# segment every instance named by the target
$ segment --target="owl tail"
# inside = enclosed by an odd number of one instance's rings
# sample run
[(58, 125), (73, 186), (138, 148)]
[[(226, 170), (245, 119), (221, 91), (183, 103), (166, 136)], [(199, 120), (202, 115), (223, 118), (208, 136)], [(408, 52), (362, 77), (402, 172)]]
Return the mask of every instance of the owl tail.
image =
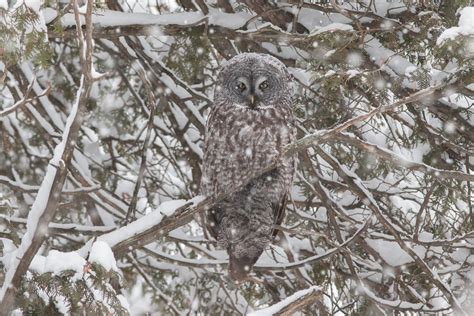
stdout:
[(249, 278), (249, 274), (260, 255), (253, 257), (238, 257), (234, 256), (230, 251), (229, 253), (229, 275), (232, 280), (236, 283), (242, 283)]

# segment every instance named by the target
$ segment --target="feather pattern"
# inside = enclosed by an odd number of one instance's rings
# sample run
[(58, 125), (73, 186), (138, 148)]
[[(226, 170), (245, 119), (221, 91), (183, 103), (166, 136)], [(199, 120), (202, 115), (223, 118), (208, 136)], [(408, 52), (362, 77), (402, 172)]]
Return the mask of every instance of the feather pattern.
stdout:
[[(224, 193), (233, 192), (209, 211), (207, 216), (209, 231), (229, 253), (229, 271), (232, 279), (243, 282), (263, 251), (269, 244), (276, 233), (273, 228), (274, 224), (278, 224), (282, 221), (288, 193), (293, 180), (295, 162), (293, 158), (280, 158), (283, 148), (295, 139), (296, 129), (291, 107), (292, 103), (287, 70), (281, 62), (270, 56), (258, 54), (242, 54), (232, 60), (221, 70), (215, 95), (215, 103), (207, 120), (204, 150), (203, 173), (201, 184), (201, 194), (208, 196), (217, 196)], [(257, 95), (259, 104), (252, 106), (238, 95), (234, 96), (234, 82), (227, 77), (242, 78), (251, 78), (246, 82), (260, 82), (271, 77), (271, 90)], [(277, 168), (260, 175), (262, 169), (278, 159), (281, 159)]]

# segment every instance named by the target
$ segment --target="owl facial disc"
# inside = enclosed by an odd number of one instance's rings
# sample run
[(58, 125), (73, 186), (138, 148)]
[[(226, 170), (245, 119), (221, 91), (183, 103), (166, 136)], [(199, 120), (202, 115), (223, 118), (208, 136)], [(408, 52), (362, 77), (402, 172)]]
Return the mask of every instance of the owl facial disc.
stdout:
[(223, 67), (218, 77), (218, 84), (215, 93), (214, 101), (218, 104), (232, 104), (237, 108), (247, 110), (257, 110), (274, 109), (282, 107), (291, 102), (291, 94), (289, 82), (291, 78), (287, 69), (283, 64), (275, 58), (264, 54), (245, 53), (237, 56), (228, 61)]

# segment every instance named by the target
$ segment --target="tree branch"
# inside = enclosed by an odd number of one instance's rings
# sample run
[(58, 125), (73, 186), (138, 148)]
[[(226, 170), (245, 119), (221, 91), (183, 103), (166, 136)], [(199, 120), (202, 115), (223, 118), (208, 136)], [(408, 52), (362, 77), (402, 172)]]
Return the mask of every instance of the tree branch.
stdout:
[(43, 91), (39, 94), (31, 98), (28, 98), (29, 95), (36, 81), (36, 78), (33, 78), (25, 93), (24, 94), (23, 98), (17, 102), (13, 105), (7, 108), (0, 111), (0, 118), (9, 114), (16, 111), (16, 110), (20, 108), (24, 105), (28, 103), (30, 103), (45, 95), (49, 94), (51, 90), (51, 86), (49, 86)]
[(425, 164), (409, 160), (402, 156), (390, 150), (357, 138), (354, 134), (340, 133), (332, 137), (332, 141), (336, 141), (336, 140), (356, 146), (360, 149), (365, 150), (393, 163), (395, 165), (404, 167), (411, 170), (416, 170), (426, 174), (430, 174), (443, 179), (454, 179), (462, 181), (474, 182), (474, 174), (470, 174), (459, 171), (438, 169)]
[(266, 315), (271, 315), (288, 316), (293, 315), (307, 306), (314, 303), (317, 300), (321, 299), (322, 295), (322, 291), (319, 287), (313, 286), (310, 288), (296, 292), (292, 295), (281, 301), (271, 306), (254, 312), (249, 314), (249, 316)]

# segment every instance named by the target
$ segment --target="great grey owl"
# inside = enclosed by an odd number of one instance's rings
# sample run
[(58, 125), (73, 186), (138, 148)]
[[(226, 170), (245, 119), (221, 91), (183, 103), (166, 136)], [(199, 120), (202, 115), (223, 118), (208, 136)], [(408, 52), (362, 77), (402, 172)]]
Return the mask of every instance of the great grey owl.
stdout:
[[(295, 139), (295, 121), (292, 111), (292, 91), (290, 85), (291, 77), (285, 65), (277, 59), (267, 54), (246, 53), (235, 56), (225, 63), (218, 76), (214, 97), (214, 104), (208, 118), (206, 129), (201, 187), (201, 194), (213, 197), (230, 192), (233, 192), (207, 212), (208, 230), (227, 251), (229, 256), (229, 273), (231, 278), (238, 283), (246, 280), (251, 269), (276, 234), (273, 226), (282, 222), (288, 194), (293, 180), (295, 160), (291, 158), (280, 159), (278, 167), (260, 176), (259, 171), (281, 157), (282, 149)], [(234, 189), (248, 183), (238, 191)]]

